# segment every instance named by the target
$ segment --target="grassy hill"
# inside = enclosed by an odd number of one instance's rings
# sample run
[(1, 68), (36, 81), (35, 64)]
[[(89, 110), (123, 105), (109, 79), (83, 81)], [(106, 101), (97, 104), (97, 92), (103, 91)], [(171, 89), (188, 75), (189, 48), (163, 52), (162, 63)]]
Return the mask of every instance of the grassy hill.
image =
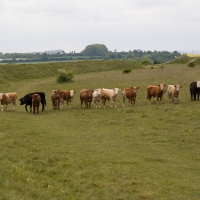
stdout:
[(75, 75), (78, 74), (82, 74), (90, 72), (112, 71), (113, 70), (122, 70), (126, 68), (134, 69), (138, 69), (142, 68), (140, 65), (134, 62), (121, 61), (117, 60), (113, 60), (109, 61), (88, 61), (66, 62), (57, 62), (49, 63), (27, 64), (10, 64), (0, 65), (0, 72), (1, 70), (0, 79), (0, 84), (3, 83), (23, 80), (30, 79), (41, 78), (45, 78), (49, 77), (56, 76), (58, 72), (58, 69), (62, 69), (63, 68), (67, 70), (72, 70)]
[(190, 61), (195, 59), (194, 63), (196, 64), (194, 65), (200, 65), (200, 58), (198, 57), (192, 57), (187, 56), (183, 57), (181, 59), (177, 59), (168, 63), (168, 65), (187, 65)]
[[(200, 165), (200, 135), (199, 131), (200, 127), (198, 119), (199, 115), (200, 102), (194, 102), (190, 100), (189, 87), (190, 83), (199, 79), (200, 75), (199, 64), (193, 68), (188, 68), (186, 64), (166, 64), (161, 68), (157, 67), (144, 69), (127, 62), (110, 61), (88, 62), (83, 61), (75, 63), (57, 63), (30, 65), (0, 65), (2, 78), (0, 92), (16, 91), (19, 98), (30, 92), (43, 90), (46, 94), (47, 105), (44, 112), (37, 115), (25, 112), (24, 105), (20, 106), (18, 101), (15, 113), (11, 111), (12, 105), (8, 106), (8, 111), (0, 113), (1, 126), (0, 131), (0, 199), (16, 200), (73, 199), (81, 200), (110, 199), (124, 199), (149, 200), (160, 199), (193, 200), (200, 199), (199, 171)], [(110, 108), (110, 102), (106, 102), (106, 108), (95, 109), (93, 104), (89, 110), (80, 107), (79, 91), (84, 88), (93, 89), (101, 87), (110, 88), (118, 87), (122, 89), (131, 86), (140, 86), (137, 95), (136, 105), (129, 107), (127, 100), (124, 108), (122, 105), (122, 96), (120, 92), (117, 101), (117, 109)], [(146, 87), (150, 84), (156, 85), (162, 83), (167, 84), (181, 84), (180, 103), (169, 103), (167, 93), (164, 93), (163, 102), (159, 105), (153, 98), (150, 106), (146, 101)], [(53, 110), (49, 93), (54, 89), (72, 89), (76, 90), (71, 109), (65, 105), (63, 110)], [(61, 84), (56, 83), (55, 75), (58, 69), (64, 67), (74, 70), (75, 77), (73, 82)], [(129, 67), (135, 69), (129, 74), (123, 74), (122, 70)]]

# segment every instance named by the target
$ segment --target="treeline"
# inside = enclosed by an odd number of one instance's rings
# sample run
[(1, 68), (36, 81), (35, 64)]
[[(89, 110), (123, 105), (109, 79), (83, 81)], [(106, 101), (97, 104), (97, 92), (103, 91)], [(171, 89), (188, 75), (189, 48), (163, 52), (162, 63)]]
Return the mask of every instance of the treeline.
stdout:
[(116, 50), (112, 51), (108, 51), (107, 47), (104, 45), (98, 44), (94, 44), (92, 45), (88, 45), (84, 50), (79, 53), (77, 53), (73, 51), (69, 53), (58, 54), (60, 53), (55, 54), (39, 53), (6, 53), (4, 54), (0, 52), (0, 58), (2, 63), (33, 62), (57, 61), (61, 61), (84, 60), (111, 60), (115, 59), (126, 60), (135, 61), (141, 63), (153, 64), (157, 64), (171, 61), (171, 60), (182, 57), (180, 53), (176, 51), (171, 52), (167, 51), (148, 51), (136, 50), (125, 52), (126, 51), (119, 52)]

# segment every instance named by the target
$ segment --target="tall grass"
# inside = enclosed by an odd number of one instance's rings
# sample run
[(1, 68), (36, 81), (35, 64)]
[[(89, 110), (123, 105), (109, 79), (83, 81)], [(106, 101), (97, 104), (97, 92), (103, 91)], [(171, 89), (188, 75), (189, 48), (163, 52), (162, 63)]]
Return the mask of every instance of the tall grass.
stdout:
[[(18, 104), (15, 112), (11, 112), (11, 104), (7, 112), (0, 113), (1, 124), (0, 135), (0, 187), (0, 199), (92, 199), (177, 199), (184, 200), (200, 198), (200, 187), (199, 183), (200, 175), (200, 151), (199, 147), (200, 135), (199, 114), (200, 102), (191, 102), (189, 91), (190, 82), (198, 80), (200, 76), (199, 66), (192, 68), (182, 65), (171, 66), (167, 64), (162, 68), (132, 70), (130, 74), (122, 74), (121, 68), (114, 71), (101, 71), (76, 75), (73, 82), (58, 85), (54, 76), (43, 78), (38, 69), (38, 78), (27, 80), (22, 77), (18, 78), (22, 81), (5, 83), (1, 84), (1, 90), (17, 92), (19, 98), (29, 92), (38, 91), (45, 91), (47, 102), (46, 110), (38, 115), (26, 113), (24, 107)], [(108, 101), (105, 109), (95, 109), (94, 106), (88, 110), (80, 107), (79, 92), (82, 88), (93, 89), (101, 87), (110, 88), (118, 87), (122, 89), (131, 86), (140, 86), (135, 106), (130, 107), (126, 99), (125, 107), (122, 106), (122, 97), (120, 93), (117, 100), (117, 109), (110, 108)], [(165, 92), (162, 104), (157, 104), (154, 98), (149, 106), (146, 99), (146, 87), (150, 84), (157, 84), (162, 83), (169, 84), (181, 84), (180, 103), (169, 103)], [(65, 105), (63, 110), (53, 110), (50, 99), (50, 92), (54, 89), (73, 89), (77, 92), (74, 97), (71, 109)]]

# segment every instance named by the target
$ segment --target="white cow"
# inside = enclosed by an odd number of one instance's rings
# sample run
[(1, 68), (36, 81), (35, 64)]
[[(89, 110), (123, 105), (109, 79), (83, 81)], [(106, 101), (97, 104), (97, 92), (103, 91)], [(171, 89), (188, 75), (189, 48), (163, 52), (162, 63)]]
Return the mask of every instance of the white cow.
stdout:
[(183, 86), (179, 85), (168, 85), (167, 89), (168, 93), (169, 101), (170, 103), (170, 99), (173, 103), (174, 102), (174, 98), (178, 99), (176, 100), (179, 101), (180, 88)]
[(101, 88), (97, 88), (99, 89), (95, 89), (93, 93), (92, 93), (94, 101), (95, 106), (96, 108), (100, 108), (101, 94)]
[(200, 88), (200, 80), (198, 80), (197, 83), (197, 88)]
[(0, 98), (1, 105), (2, 109), (2, 113), (4, 110), (4, 105), (6, 106), (6, 110), (8, 105), (8, 104), (13, 103), (13, 111), (15, 111), (17, 98), (17, 94), (14, 92), (10, 93), (1, 93)]
[(101, 91), (101, 94), (102, 102), (105, 109), (105, 106), (106, 100), (110, 100), (111, 102), (111, 107), (112, 107), (114, 103), (115, 105), (115, 109), (116, 107), (116, 102), (118, 94), (118, 92), (122, 89), (117, 88), (111, 89), (107, 89), (103, 88)]

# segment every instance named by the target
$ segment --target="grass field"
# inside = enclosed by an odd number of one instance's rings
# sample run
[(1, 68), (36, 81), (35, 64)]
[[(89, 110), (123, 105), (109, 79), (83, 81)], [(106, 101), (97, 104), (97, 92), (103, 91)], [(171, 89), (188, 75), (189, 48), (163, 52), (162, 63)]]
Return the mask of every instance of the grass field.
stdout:
[[(63, 67), (62, 63), (49, 64), (42, 67), (38, 65), (23, 66), (1, 65), (1, 75), (0, 92), (9, 92), (16, 91), (19, 99), (29, 92), (42, 91), (46, 93), (47, 105), (45, 111), (37, 115), (26, 113), (24, 107), (18, 104), (15, 112), (11, 111), (11, 104), (8, 111), (0, 113), (1, 124), (0, 135), (0, 200), (19, 200), (48, 199), (63, 200), (68, 199), (95, 200), (103, 199), (107, 200), (114, 199), (119, 200), (134, 199), (138, 200), (142, 199), (177, 200), (200, 199), (200, 132), (199, 114), (200, 110), (200, 102), (194, 102), (190, 101), (189, 84), (193, 81), (197, 81), (200, 76), (200, 64), (191, 69), (185, 64), (175, 63), (163, 65), (164, 68), (144, 69), (132, 66), (128, 63), (124, 62), (118, 65), (117, 63), (109, 65), (97, 62), (91, 61), (82, 69), (82, 61), (68, 67), (73, 68), (75, 78), (73, 82), (62, 84), (57, 84), (55, 75), (58, 68)], [(91, 109), (80, 108), (79, 91), (84, 88), (89, 89), (118, 87), (122, 89), (131, 86), (139, 86), (136, 104), (131, 108), (126, 100), (125, 107), (122, 107), (122, 95), (118, 96), (116, 109), (110, 107), (107, 101), (105, 109), (95, 109), (93, 105)], [(146, 99), (146, 88), (150, 83), (155, 85), (162, 83), (167, 84), (181, 84), (180, 103), (169, 103), (165, 92), (162, 104), (157, 104), (154, 98), (149, 106)], [(63, 110), (53, 110), (50, 99), (50, 92), (54, 89), (72, 89), (76, 90), (71, 109), (65, 105)], [(122, 74), (122, 69), (128, 66), (134, 68), (130, 74)]]
[(200, 54), (187, 54), (187, 56), (192, 57), (200, 57)]

